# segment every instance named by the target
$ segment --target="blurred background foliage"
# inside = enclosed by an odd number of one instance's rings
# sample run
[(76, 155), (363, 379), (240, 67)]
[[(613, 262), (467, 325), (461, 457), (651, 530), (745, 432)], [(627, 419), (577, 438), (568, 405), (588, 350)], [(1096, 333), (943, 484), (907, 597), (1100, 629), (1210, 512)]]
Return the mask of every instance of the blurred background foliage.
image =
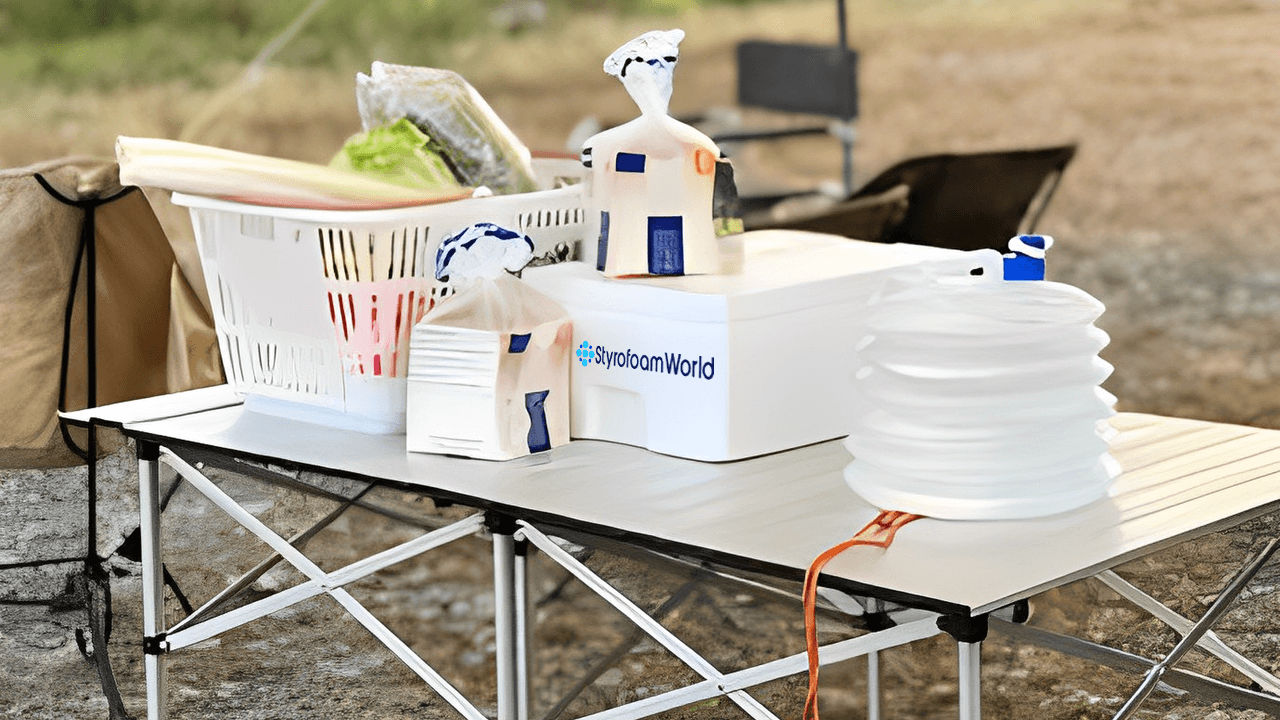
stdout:
[[(30, 86), (55, 86), (70, 90), (91, 86), (107, 89), (182, 78), (197, 87), (218, 83), (235, 67), (242, 66), (308, 6), (308, 0), (8, 0), (0, 5), (0, 90), (17, 91)], [(448, 63), (452, 40), (493, 32), (496, 41), (539, 24), (559, 22), (572, 13), (644, 14), (676, 14), (704, 5), (744, 5), (763, 0), (377, 0), (327, 0), (272, 62), (279, 65), (325, 68), (366, 68), (374, 58), (408, 64), (442, 65)]]

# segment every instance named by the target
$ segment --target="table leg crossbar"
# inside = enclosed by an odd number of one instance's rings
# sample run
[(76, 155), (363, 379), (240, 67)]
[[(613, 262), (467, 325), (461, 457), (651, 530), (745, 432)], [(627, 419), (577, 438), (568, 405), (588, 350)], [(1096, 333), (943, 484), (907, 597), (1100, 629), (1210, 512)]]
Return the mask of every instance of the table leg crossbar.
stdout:
[[(1183, 691), (1194, 694), (1209, 702), (1223, 702), (1280, 716), (1280, 679), (1227, 645), (1211, 629), (1225, 614), (1232, 603), (1280, 547), (1280, 540), (1272, 540), (1263, 550), (1241, 569), (1197, 622), (1185, 618), (1108, 569), (1094, 576), (1123, 597), (1172, 628), (1180, 637), (1173, 650), (1161, 660), (1156, 661), (1078, 638), (1004, 621), (996, 623), (1001, 632), (1018, 641), (1028, 642), (1127, 672), (1143, 675), (1142, 682), (1114, 716), (1114, 720), (1126, 720), (1135, 716), (1144, 701), (1159, 688), (1169, 692)], [(1189, 671), (1177, 669), (1175, 665), (1189, 652), (1196, 647), (1220, 659), (1254, 682), (1261, 691), (1242, 688)]]
[[(170, 636), (185, 627), (198, 622), (244, 590), (284, 559), (278, 554), (273, 554), (252, 568), (231, 584), (218, 593), (203, 605), (196, 609), (168, 630)], [(354, 497), (345, 501), (308, 529), (296, 533), (288, 539), (289, 544), (300, 548), (313, 537), (336, 520), (355, 504), (356, 500), (375, 486), (371, 483), (363, 489)]]
[[(745, 689), (807, 670), (807, 655), (800, 653), (732, 673), (721, 673), (709, 662), (640, 608), (536, 528), (520, 521), (515, 537), (525, 539), (573, 575), (671, 653), (704, 678), (699, 682), (590, 715), (579, 720), (633, 720), (720, 696), (726, 696), (753, 718), (760, 720), (776, 720), (777, 716), (749, 695)], [(936, 623), (937, 615), (932, 615), (871, 634), (830, 644), (819, 649), (820, 664), (825, 665), (849, 659), (934, 636), (941, 632)]]
[(1248, 583), (1262, 568), (1280, 546), (1280, 539), (1273, 539), (1255, 558), (1238, 573), (1214, 601), (1199, 621), (1191, 624), (1184, 631), (1180, 631), (1181, 639), (1164, 659), (1153, 664), (1136, 691), (1115, 715), (1115, 720), (1125, 720), (1134, 716), (1141, 705), (1155, 690), (1164, 675), (1190, 651), (1200, 645), (1205, 636), (1224, 615), (1234, 600), (1244, 589)]
[[(1035, 645), (1132, 674), (1144, 674), (1154, 666), (1155, 662), (1147, 658), (1076, 637), (1002, 620), (992, 620), (991, 629), (1017, 643)], [(1224, 703), (1239, 707), (1258, 710), (1280, 717), (1280, 698), (1239, 687), (1189, 671), (1170, 667), (1161, 677), (1160, 683), (1177, 692), (1186, 692), (1210, 703)]]
[[(320, 594), (328, 594), (467, 720), (485, 720), (485, 716), (442, 676), (342, 587), (389, 566), (477, 532), (483, 525), (483, 515), (474, 515), (327, 574), (293, 545), (247, 511), (197, 469), (167, 449), (140, 448), (140, 474), (141, 526), (143, 536), (144, 640), (148, 719), (164, 718), (164, 680), (161, 654), (188, 646)], [(261, 540), (308, 578), (304, 583), (199, 623), (185, 623), (170, 633), (163, 632), (163, 587), (159, 570), (160, 545), (158, 489), (158, 463), (161, 459), (175, 469), (190, 485)]]
[[(1163, 622), (1183, 637), (1193, 630), (1195, 623), (1177, 613), (1143, 591), (1124, 580), (1111, 570), (1097, 574), (1097, 579), (1120, 595)], [(1224, 643), (1212, 630), (1208, 630), (1196, 643), (1199, 648), (1213, 655), (1240, 672), (1266, 691), (1280, 696), (1280, 679)]]

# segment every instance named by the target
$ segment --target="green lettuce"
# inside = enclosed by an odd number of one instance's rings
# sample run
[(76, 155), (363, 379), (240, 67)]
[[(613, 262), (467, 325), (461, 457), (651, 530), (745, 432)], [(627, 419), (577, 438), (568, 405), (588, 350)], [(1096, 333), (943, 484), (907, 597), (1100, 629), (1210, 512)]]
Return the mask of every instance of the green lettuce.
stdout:
[(416, 189), (446, 189), (460, 187), (457, 179), (449, 164), (432, 139), (405, 117), (394, 122), (350, 137), (329, 163), (331, 167), (363, 173), (394, 184)]

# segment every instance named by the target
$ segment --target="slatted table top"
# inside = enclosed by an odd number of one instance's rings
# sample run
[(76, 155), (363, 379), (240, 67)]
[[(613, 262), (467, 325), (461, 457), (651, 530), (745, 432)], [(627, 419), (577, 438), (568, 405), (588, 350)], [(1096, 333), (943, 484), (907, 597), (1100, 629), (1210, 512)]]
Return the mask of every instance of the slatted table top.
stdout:
[[(817, 554), (847, 538), (878, 513), (844, 485), (842, 470), (852, 459), (838, 440), (732, 463), (705, 463), (663, 456), (638, 448), (599, 441), (576, 441), (545, 454), (501, 463), (405, 453), (403, 435), (364, 435), (249, 412), (222, 386), (66, 414), (73, 423), (96, 421), (121, 427), (131, 436), (168, 445), (194, 447), (345, 476), (375, 479), (420, 487), (425, 493), (563, 528), (614, 538), (645, 548), (700, 557), (733, 567), (798, 579)], [(1280, 431), (1123, 412), (1112, 420), (1119, 432), (1111, 451), (1124, 469), (1109, 497), (1077, 510), (1038, 519), (988, 522), (920, 520), (903, 529), (889, 550), (855, 548), (830, 562), (823, 583), (939, 611), (982, 613), (1160, 549), (1280, 507)]]

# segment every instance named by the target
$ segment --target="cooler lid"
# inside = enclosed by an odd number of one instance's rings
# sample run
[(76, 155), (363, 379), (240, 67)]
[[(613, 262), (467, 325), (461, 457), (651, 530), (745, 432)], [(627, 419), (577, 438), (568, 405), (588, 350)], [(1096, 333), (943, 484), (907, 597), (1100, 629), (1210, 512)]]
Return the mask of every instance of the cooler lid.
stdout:
[(524, 279), (571, 308), (584, 306), (648, 316), (699, 322), (720, 322), (789, 313), (806, 308), (859, 299), (871, 291), (878, 275), (886, 270), (925, 261), (955, 257), (959, 251), (915, 245), (870, 243), (827, 234), (785, 230), (760, 230), (720, 238), (722, 274), (664, 277), (608, 278), (580, 261), (526, 269)]

